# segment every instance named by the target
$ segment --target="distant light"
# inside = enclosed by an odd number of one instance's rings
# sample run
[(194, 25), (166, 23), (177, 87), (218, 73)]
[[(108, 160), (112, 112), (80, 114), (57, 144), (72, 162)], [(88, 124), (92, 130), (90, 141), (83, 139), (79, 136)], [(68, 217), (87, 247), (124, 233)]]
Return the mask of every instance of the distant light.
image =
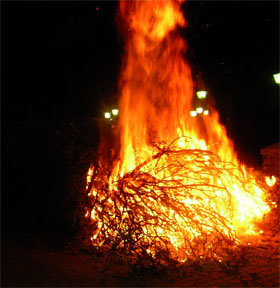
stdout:
[(280, 73), (275, 74), (273, 75), (275, 82), (275, 83), (280, 84)]
[(111, 113), (109, 112), (105, 112), (104, 116), (106, 119), (110, 119), (111, 117)]
[(207, 94), (207, 91), (197, 91), (196, 94), (199, 99), (203, 99), (206, 98)]
[(112, 109), (112, 114), (115, 116), (117, 116), (119, 112), (119, 110), (117, 109)]
[(190, 111), (190, 115), (193, 117), (197, 116), (197, 112), (195, 111)]
[(205, 115), (209, 115), (209, 110), (204, 110), (203, 114)]
[(198, 107), (197, 109), (196, 107), (196, 112), (198, 113), (202, 113), (203, 112), (203, 108), (202, 107)]

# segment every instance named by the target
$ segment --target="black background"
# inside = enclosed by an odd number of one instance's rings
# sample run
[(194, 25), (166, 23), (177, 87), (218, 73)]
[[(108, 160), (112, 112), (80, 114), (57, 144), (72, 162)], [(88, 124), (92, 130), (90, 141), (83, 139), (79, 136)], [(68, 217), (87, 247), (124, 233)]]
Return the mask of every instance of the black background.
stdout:
[[(118, 73), (120, 68), (123, 44), (117, 33), (115, 22), (117, 2), (94, 1), (78, 2), (36, 1), (32, 2), (1, 2), (2, 26), (2, 125), (5, 139), (2, 151), (3, 168), (2, 181), (2, 218), (8, 233), (19, 232), (62, 232), (65, 226), (61, 204), (67, 195), (67, 172), (65, 159), (56, 149), (56, 130), (61, 131), (69, 122), (86, 121), (94, 121), (102, 116), (107, 103), (116, 97)], [(200, 74), (215, 101), (220, 114), (222, 123), (226, 125), (229, 135), (234, 141), (239, 157), (248, 164), (256, 166), (261, 164), (259, 149), (279, 141), (279, 87), (274, 82), (272, 75), (279, 72), (279, 1), (190, 1), (183, 4), (183, 9), (189, 26), (181, 31), (189, 47), (185, 56), (193, 69), (193, 74)], [(92, 131), (93, 135), (98, 135), (96, 124), (96, 131)], [(96, 136), (94, 146), (99, 142)]]

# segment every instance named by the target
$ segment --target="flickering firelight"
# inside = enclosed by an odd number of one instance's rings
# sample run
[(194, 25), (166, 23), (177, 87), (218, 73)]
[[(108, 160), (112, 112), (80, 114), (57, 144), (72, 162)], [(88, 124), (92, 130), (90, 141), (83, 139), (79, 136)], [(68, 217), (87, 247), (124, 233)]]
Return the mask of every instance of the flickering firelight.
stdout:
[(275, 176), (270, 176), (272, 177), (266, 176), (265, 178), (266, 184), (270, 187), (274, 186), (275, 182), (276, 184), (276, 180)]
[[(120, 252), (137, 258), (145, 253), (161, 261), (159, 254), (168, 252), (172, 259), (182, 262), (186, 259), (223, 259), (225, 249), (230, 249), (239, 244), (247, 244), (250, 236), (257, 237), (260, 233), (254, 221), (260, 221), (264, 215), (270, 212), (270, 207), (266, 201), (266, 190), (259, 186), (254, 174), (238, 161), (233, 142), (227, 136), (226, 128), (220, 123), (218, 111), (211, 107), (211, 112), (205, 119), (203, 112), (207, 107), (205, 100), (197, 99), (193, 89), (198, 84), (193, 82), (192, 71), (183, 57), (187, 44), (176, 30), (178, 26), (185, 27), (186, 23), (183, 12), (180, 8), (180, 1), (119, 1), (118, 21), (123, 25), (118, 25), (125, 37), (123, 61), (119, 75), (120, 90), (118, 91), (121, 114), (118, 133), (111, 133), (117, 141), (110, 141), (105, 137), (101, 147), (111, 152), (99, 158), (90, 182), (87, 187), (88, 200), (86, 209), (89, 213), (87, 232), (93, 246), (102, 253)], [(191, 122), (190, 117), (200, 116)], [(111, 112), (110, 121), (115, 122)]]

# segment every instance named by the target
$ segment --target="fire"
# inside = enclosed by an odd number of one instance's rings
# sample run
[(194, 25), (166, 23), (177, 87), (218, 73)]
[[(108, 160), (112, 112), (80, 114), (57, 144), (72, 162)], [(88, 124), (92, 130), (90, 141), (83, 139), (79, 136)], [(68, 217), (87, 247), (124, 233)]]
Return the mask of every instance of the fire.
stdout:
[(190, 68), (183, 56), (188, 47), (177, 31), (179, 26), (186, 27), (186, 22), (180, 8), (181, 1), (119, 1), (118, 21), (126, 44), (120, 80), (120, 120), (120, 151), (119, 158), (113, 162), (113, 170), (108, 173), (105, 163), (100, 163), (93, 178), (93, 166), (88, 173), (87, 184), (91, 206), (86, 216), (91, 218), (93, 226), (91, 238), (93, 244), (101, 250), (120, 248), (139, 253), (143, 250), (155, 257), (160, 249), (167, 249), (173, 258), (183, 262), (189, 257), (206, 256), (217, 257), (218, 250), (224, 245), (238, 243), (243, 236), (257, 234), (256, 221), (260, 220), (270, 209), (265, 200), (265, 192), (258, 186), (255, 178), (238, 162), (232, 141), (228, 138), (225, 127), (220, 124), (218, 113), (214, 109), (205, 117), (197, 118), (190, 115), (194, 86)]
[(266, 176), (265, 178), (266, 184), (270, 187), (274, 186), (274, 185), (276, 182), (276, 177), (274, 176), (268, 177), (270, 176)]
[(86, 183), (87, 181), (86, 188), (87, 190), (92, 179), (94, 170), (94, 167), (91, 165), (88, 171), (87, 176)]

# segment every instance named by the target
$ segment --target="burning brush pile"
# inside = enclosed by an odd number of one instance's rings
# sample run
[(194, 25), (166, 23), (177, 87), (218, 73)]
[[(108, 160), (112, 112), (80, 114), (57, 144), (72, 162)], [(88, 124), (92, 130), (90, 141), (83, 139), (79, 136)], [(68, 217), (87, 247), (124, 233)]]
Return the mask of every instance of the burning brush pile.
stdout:
[(245, 166), (239, 164), (231, 142), (228, 138), (225, 129), (219, 122), (218, 113), (212, 108), (211, 113), (205, 117), (190, 117), (194, 85), (189, 67), (183, 56), (186, 50), (186, 44), (177, 31), (178, 26), (186, 27), (186, 22), (180, 9), (181, 1), (120, 1), (116, 19), (125, 43), (125, 50), (119, 84), (119, 100), (120, 116), (118, 126), (119, 148), (115, 148), (115, 156), (110, 159), (100, 158), (97, 165), (91, 166), (88, 172), (86, 190), (88, 201), (85, 214), (91, 243), (98, 251), (106, 253), (118, 251), (130, 255), (147, 255), (158, 259), (162, 253), (173, 259), (182, 262), (188, 259), (209, 258), (221, 261), (225, 249), (236, 246), (245, 238), (251, 235), (258, 235), (259, 231), (257, 224), (270, 210), (265, 198), (265, 191), (257, 182), (254, 176), (247, 171)]

